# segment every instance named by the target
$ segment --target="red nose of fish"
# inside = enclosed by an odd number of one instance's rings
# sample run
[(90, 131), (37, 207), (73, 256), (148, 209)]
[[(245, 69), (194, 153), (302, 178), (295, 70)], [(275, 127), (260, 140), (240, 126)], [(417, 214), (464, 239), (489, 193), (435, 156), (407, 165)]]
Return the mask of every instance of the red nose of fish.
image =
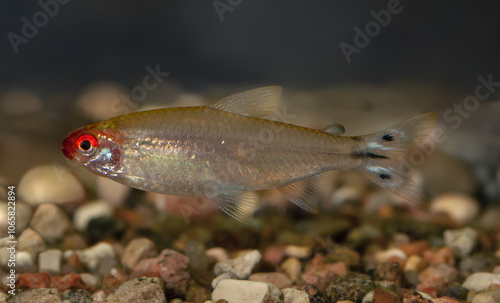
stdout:
[(73, 144), (72, 136), (70, 133), (64, 140), (62, 144), (62, 152), (66, 158), (72, 160), (74, 157), (75, 150)]

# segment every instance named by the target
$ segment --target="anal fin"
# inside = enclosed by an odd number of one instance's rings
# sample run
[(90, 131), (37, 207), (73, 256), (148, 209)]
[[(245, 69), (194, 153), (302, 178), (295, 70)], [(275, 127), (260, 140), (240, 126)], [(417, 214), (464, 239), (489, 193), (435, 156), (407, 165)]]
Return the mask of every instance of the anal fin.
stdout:
[(228, 215), (236, 219), (245, 223), (251, 222), (252, 216), (257, 208), (258, 197), (256, 193), (252, 191), (243, 191), (234, 193), (222, 194), (210, 199), (224, 212)]
[(278, 189), (284, 196), (297, 205), (307, 211), (315, 214), (318, 213), (318, 205), (319, 193), (325, 181), (331, 178), (338, 173), (335, 171), (327, 172), (315, 175), (311, 177), (299, 180), (280, 187)]

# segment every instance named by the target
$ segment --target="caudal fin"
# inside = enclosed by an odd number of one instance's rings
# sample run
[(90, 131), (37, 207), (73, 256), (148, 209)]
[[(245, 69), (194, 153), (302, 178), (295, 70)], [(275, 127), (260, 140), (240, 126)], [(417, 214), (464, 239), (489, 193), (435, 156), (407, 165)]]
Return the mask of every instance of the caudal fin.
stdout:
[(364, 141), (364, 148), (357, 153), (365, 160), (362, 166), (364, 174), (381, 187), (405, 199), (421, 208), (429, 208), (429, 201), (421, 189), (410, 177), (403, 156), (430, 134), (434, 127), (437, 120), (437, 114), (433, 112), (429, 112), (415, 117), (387, 129), (378, 133), (357, 137)]

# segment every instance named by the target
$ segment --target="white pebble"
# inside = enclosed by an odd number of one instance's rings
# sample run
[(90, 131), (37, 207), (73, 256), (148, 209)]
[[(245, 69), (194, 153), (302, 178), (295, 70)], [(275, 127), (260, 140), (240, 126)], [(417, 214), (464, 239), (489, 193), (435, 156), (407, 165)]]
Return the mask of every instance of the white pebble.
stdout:
[(38, 260), (39, 268), (39, 272), (46, 271), (50, 273), (51, 274), (59, 274), (61, 269), (62, 252), (60, 250), (56, 249), (50, 249), (48, 250), (40, 253), (39, 256)]
[(444, 241), (445, 245), (451, 247), (455, 255), (463, 259), (469, 255), (476, 245), (478, 240), (478, 234), (473, 228), (469, 227), (464, 227), (466, 228), (455, 230), (444, 230)]
[(444, 194), (440, 195), (433, 199), (432, 204), (431, 202), (430, 212), (435, 213), (446, 213), (459, 224), (464, 224), (468, 222), (477, 216), (479, 211), (479, 204), (477, 200), (470, 196), (465, 194), (454, 193), (450, 194)]
[(401, 258), (399, 259), (405, 260), (407, 259), (407, 255), (402, 250), (397, 248), (392, 248), (394, 249), (390, 249), (376, 253), (375, 255), (375, 259), (378, 263), (382, 263), (385, 262), (391, 258), (394, 257)]
[(73, 221), (76, 228), (81, 231), (86, 231), (88, 224), (91, 220), (95, 218), (108, 217), (113, 217), (113, 208), (107, 201), (101, 200), (96, 200), (84, 204), (75, 210)]
[(81, 273), (80, 276), (84, 284), (89, 287), (93, 287), (98, 285), (99, 281), (99, 279), (95, 276), (89, 273)]
[(70, 208), (85, 201), (85, 191), (80, 181), (67, 169), (61, 165), (44, 165), (33, 168), (24, 175), (19, 183), (18, 190), (19, 198), (23, 201), (33, 206), (43, 203), (55, 203)]
[(49, 244), (52, 244), (63, 237), (64, 233), (71, 227), (71, 222), (66, 213), (57, 206), (53, 204), (48, 203), (44, 203), (37, 207), (30, 222), (30, 227), (41, 235), (44, 240)]
[(282, 290), (282, 291), (284, 298), (284, 303), (310, 303), (309, 296), (306, 292), (301, 290), (290, 288), (286, 288)]
[(285, 248), (285, 254), (289, 257), (294, 257), (299, 259), (303, 259), (308, 257), (311, 255), (312, 251), (311, 247), (307, 246), (306, 246), (287, 245)]
[(481, 291), (485, 291), (490, 286), (493, 284), (500, 284), (500, 275), (496, 274), (488, 273), (485, 272), (481, 273), (475, 273), (466, 278), (462, 285), (465, 288), (479, 292)]
[(260, 262), (262, 256), (258, 250), (252, 250), (242, 253), (241, 255), (233, 259), (222, 261), (217, 263), (214, 267), (214, 274), (217, 276), (223, 273), (228, 272), (238, 279), (245, 279), (249, 277), (255, 265)]
[(214, 247), (206, 250), (205, 253), (207, 256), (213, 259), (217, 262), (228, 260), (229, 258), (227, 251), (224, 248), (220, 247)]
[(374, 290), (369, 291), (364, 297), (363, 296), (362, 303), (373, 303), (374, 299), (374, 294), (375, 294)]
[(110, 272), (117, 264), (114, 250), (112, 245), (104, 242), (100, 242), (93, 246), (83, 250), (76, 252), (81, 262), (86, 265), (92, 273), (104, 275)]
[(220, 299), (224, 299), (231, 303), (262, 303), (266, 297), (266, 302), (280, 302), (282, 295), (279, 289), (272, 284), (263, 282), (240, 280), (227, 279), (219, 282), (216, 288), (213, 290), (211, 300), (216, 303)]

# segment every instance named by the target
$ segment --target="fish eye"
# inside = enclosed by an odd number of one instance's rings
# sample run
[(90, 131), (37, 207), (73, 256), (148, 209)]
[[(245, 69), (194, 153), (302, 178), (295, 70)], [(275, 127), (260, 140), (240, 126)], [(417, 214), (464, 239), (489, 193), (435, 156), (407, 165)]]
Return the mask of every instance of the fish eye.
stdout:
[(77, 139), (75, 144), (77, 149), (81, 154), (85, 156), (89, 156), (93, 154), (97, 148), (98, 143), (96, 138), (92, 135), (88, 134), (84, 134)]

